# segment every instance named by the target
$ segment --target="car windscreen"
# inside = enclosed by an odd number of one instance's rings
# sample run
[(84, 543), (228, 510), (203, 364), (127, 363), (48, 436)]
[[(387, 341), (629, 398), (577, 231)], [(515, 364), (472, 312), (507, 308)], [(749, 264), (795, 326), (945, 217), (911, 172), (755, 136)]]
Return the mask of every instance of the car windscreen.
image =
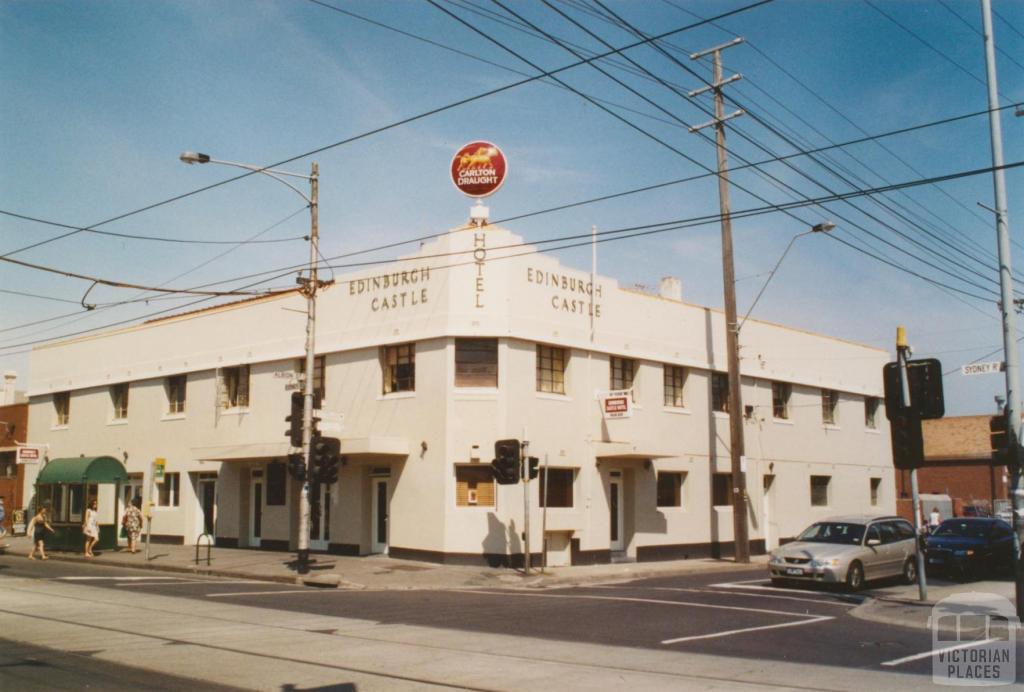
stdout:
[(978, 538), (984, 538), (989, 534), (991, 526), (988, 522), (976, 522), (952, 520), (948, 520), (939, 525), (932, 535), (936, 536)]
[(812, 525), (798, 536), (797, 541), (831, 543), (851, 545), (860, 545), (866, 527), (862, 524), (839, 522), (820, 522)]

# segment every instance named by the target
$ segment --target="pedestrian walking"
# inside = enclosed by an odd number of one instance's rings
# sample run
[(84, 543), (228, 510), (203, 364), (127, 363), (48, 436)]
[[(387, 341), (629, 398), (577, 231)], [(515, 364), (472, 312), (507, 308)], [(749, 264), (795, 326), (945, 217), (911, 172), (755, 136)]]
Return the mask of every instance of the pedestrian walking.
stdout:
[(938, 527), (942, 520), (941, 514), (937, 507), (933, 507), (933, 508), (929, 516), (929, 526), (931, 533)]
[(94, 558), (93, 548), (98, 540), (99, 534), (97, 504), (97, 499), (92, 499), (86, 509), (82, 528), (84, 536), (84, 553), (86, 558)]
[(137, 496), (132, 499), (130, 504), (126, 509), (122, 521), (122, 525), (125, 531), (128, 541), (128, 549), (130, 553), (135, 553), (137, 542), (140, 536), (143, 524), (143, 519), (141, 511), (141, 498)]
[(35, 553), (38, 549), (42, 560), (47, 560), (44, 547), (44, 539), (47, 531), (53, 534), (54, 530), (48, 521), (48, 507), (43, 505), (29, 523), (26, 533), (31, 536), (32, 542), (32, 549), (28, 556), (29, 559), (35, 559)]

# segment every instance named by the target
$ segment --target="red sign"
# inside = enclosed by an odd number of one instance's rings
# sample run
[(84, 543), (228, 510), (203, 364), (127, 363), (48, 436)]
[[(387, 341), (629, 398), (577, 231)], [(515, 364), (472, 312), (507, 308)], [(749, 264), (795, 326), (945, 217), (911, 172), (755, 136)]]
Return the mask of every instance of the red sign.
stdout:
[(40, 460), (40, 449), (36, 447), (18, 447), (16, 453), (16, 461), (18, 464), (31, 463), (38, 463)]
[(469, 196), (478, 198), (490, 195), (497, 191), (504, 181), (507, 170), (506, 160), (500, 149), (494, 144), (484, 141), (473, 141), (461, 147), (452, 159), (451, 168), (452, 181), (459, 190)]

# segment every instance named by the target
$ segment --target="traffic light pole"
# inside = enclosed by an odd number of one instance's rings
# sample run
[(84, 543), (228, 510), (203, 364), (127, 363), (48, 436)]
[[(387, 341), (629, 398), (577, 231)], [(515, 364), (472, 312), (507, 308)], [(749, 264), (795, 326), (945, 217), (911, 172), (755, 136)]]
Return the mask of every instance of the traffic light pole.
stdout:
[(302, 483), (299, 501), (299, 532), (297, 546), (298, 570), (301, 575), (307, 573), (309, 568), (309, 540), (311, 516), (310, 497), (310, 481), (313, 471), (311, 463), (311, 445), (312, 437), (315, 359), (315, 333), (316, 299), (318, 284), (317, 263), (318, 255), (318, 165), (314, 161), (309, 181), (311, 186), (310, 205), (311, 222), (310, 245), (309, 277), (304, 287), (307, 303), (305, 370), (303, 385), (304, 400), (303, 404), (302, 451), (306, 473)]
[(1008, 464), (1012, 479), (1010, 496), (1013, 513), (1011, 520), (1014, 531), (1015, 594), (1016, 613), (1019, 619), (1024, 620), (1024, 556), (1021, 551), (1024, 540), (1024, 477), (1022, 473), (1021, 436), (1021, 402), (1019, 392), (1019, 375), (1020, 367), (1017, 346), (1010, 245), (1003, 159), (1001, 127), (994, 47), (994, 39), (990, 0), (981, 0), (987, 82), (998, 256), (1005, 368)]
[(529, 576), (531, 566), (530, 543), (530, 521), (529, 482), (530, 478), (529, 467), (529, 459), (528, 454), (529, 442), (524, 439), (521, 450), (520, 457), (520, 471), (523, 482), (524, 514), (524, 575)]
[[(918, 484), (917, 467), (910, 469), (911, 490), (913, 509), (913, 522), (915, 534), (915, 555), (919, 600), (927, 601), (927, 586), (923, 552), (921, 548), (922, 526)], [(906, 342), (904, 327), (900, 326), (897, 330), (897, 359), (899, 364), (900, 382), (902, 392), (903, 404), (907, 409), (911, 408), (911, 400), (907, 361), (909, 348)], [(916, 425), (920, 425), (919, 420)]]

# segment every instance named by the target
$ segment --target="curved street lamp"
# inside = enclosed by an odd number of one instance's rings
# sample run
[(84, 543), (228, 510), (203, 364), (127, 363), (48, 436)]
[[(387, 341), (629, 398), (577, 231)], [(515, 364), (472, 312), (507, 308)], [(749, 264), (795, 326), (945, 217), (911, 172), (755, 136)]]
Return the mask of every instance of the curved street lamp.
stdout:
[[(306, 175), (267, 167), (215, 159), (204, 153), (185, 151), (178, 158), (188, 165), (212, 163), (240, 168), (265, 175), (288, 187), (302, 197), (309, 206), (311, 217), (309, 279), (297, 278), (307, 299), (307, 311), (305, 351), (306, 368), (303, 380), (303, 395), (302, 454), (306, 475), (301, 490), (299, 504), (300, 522), (298, 540), (298, 569), (301, 574), (308, 573), (310, 516), (309, 479), (312, 474), (311, 463), (311, 450), (313, 407), (313, 373), (315, 369), (315, 323), (317, 290), (320, 286), (317, 274), (318, 240), (318, 163), (312, 162), (310, 175)], [(310, 182), (310, 195), (306, 194), (286, 180), (283, 176), (300, 178)]]

